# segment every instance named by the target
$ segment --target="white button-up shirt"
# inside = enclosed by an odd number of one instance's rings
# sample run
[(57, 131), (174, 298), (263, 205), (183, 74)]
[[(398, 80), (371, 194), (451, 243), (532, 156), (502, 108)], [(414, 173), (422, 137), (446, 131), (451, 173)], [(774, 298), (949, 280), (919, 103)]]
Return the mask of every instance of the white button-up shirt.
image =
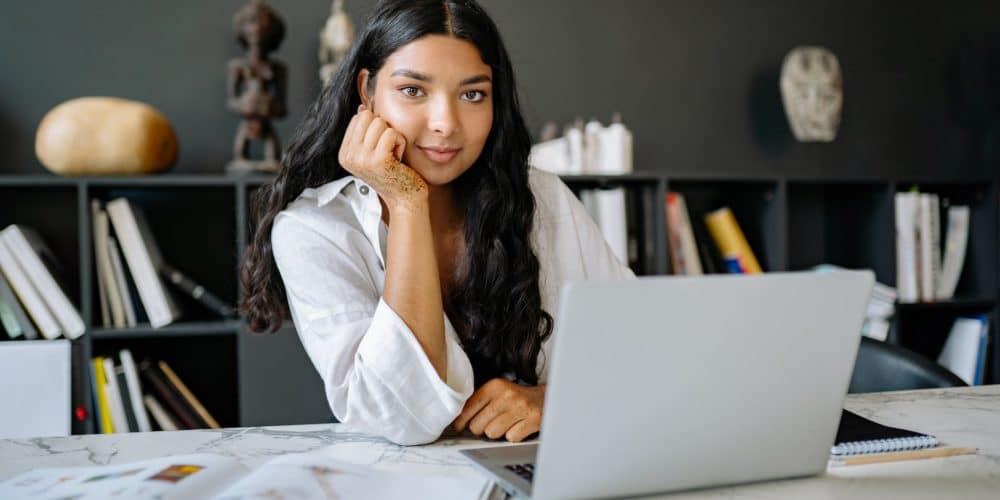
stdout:
[[(406, 324), (383, 299), (387, 231), (377, 193), (354, 176), (348, 176), (307, 190), (276, 216), (271, 235), (273, 253), (286, 289), (292, 319), (304, 348), (322, 378), (331, 411), (342, 422), (352, 424), (403, 445), (433, 442), (460, 412), (474, 388), (474, 371), (445, 312), (447, 379), (442, 381)], [(540, 264), (541, 306), (558, 322), (558, 293), (563, 283), (572, 280), (634, 278), (634, 274), (615, 257), (598, 228), (575, 196), (556, 175), (532, 168), (528, 179), (537, 204), (530, 240)], [(546, 382), (553, 335), (544, 342), (538, 360), (539, 383)]]

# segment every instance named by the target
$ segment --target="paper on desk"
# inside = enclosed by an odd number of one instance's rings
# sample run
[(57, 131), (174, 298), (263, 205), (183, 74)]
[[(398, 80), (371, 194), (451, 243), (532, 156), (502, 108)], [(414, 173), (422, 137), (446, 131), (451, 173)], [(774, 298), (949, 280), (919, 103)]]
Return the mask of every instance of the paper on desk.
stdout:
[(123, 498), (205, 498), (244, 475), (248, 470), (234, 459), (220, 455), (206, 454), (192, 454), (153, 459), (123, 464), (85, 467), (69, 467), (37, 469), (19, 475), (0, 483), (0, 498), (38, 499), (47, 498), (102, 499), (114, 497)]
[(423, 474), (387, 471), (359, 465), (323, 459), (314, 455), (292, 454), (276, 458), (251, 471), (233, 458), (211, 454), (189, 454), (107, 466), (50, 468), (30, 471), (0, 483), (0, 498), (40, 499), (45, 498), (103, 499), (112, 497), (141, 499), (208, 498), (231, 500), (247, 498), (286, 498), (389, 499), (400, 498), (473, 499), (486, 498), (493, 488), (492, 483), (484, 478), (436, 474)]
[(367, 499), (431, 498), (443, 500), (464, 500), (482, 498), (492, 485), (484, 479), (444, 475), (391, 472), (343, 462), (321, 460), (302, 454), (295, 454), (280, 457), (270, 461), (219, 494), (216, 498), (222, 500), (232, 500), (250, 498), (290, 498)]

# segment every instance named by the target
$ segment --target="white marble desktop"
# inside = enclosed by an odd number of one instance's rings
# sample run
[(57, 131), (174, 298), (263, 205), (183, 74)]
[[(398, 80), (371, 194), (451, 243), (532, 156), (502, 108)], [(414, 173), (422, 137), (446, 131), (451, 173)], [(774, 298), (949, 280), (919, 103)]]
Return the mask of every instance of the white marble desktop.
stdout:
[[(844, 407), (884, 423), (933, 434), (945, 445), (978, 447), (976, 455), (891, 463), (829, 468), (827, 472), (815, 477), (718, 488), (680, 493), (669, 498), (733, 499), (738, 498), (1000, 498), (1000, 386), (850, 395)], [(38, 467), (112, 464), (170, 455), (207, 452), (231, 456), (252, 468), (280, 454), (309, 451), (337, 459), (392, 470), (439, 472), (462, 475), (478, 475), (455, 450), (489, 443), (473, 438), (445, 438), (427, 446), (403, 447), (373, 436), (354, 431), (343, 423), (249, 428), (0, 440), (0, 481)]]

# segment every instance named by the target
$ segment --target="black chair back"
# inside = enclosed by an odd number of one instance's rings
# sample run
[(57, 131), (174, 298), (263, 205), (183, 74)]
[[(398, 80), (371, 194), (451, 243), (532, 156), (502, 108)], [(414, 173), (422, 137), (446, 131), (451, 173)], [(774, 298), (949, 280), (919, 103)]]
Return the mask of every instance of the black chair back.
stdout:
[(858, 393), (966, 386), (964, 381), (947, 369), (917, 353), (901, 347), (866, 337), (862, 337), (848, 393)]

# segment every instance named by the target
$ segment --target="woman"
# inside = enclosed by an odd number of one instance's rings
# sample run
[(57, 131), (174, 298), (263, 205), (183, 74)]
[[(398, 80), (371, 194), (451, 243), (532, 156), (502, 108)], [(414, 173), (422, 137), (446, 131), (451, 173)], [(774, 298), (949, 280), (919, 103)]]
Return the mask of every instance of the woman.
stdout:
[(566, 280), (634, 276), (614, 256), (576, 198), (556, 176), (527, 168), (530, 138), (521, 116), (511, 64), (496, 27), (480, 6), (471, 0), (387, 0), (378, 4), (331, 82), (312, 106), (289, 146), (275, 181), (259, 190), (254, 202), (257, 229), (242, 265), (243, 308), (254, 331), (275, 330), (290, 315), (305, 348), (323, 380), (330, 408), (338, 419), (403, 445), (435, 441), (449, 424), (477, 435), (520, 441), (539, 431), (558, 288)]

